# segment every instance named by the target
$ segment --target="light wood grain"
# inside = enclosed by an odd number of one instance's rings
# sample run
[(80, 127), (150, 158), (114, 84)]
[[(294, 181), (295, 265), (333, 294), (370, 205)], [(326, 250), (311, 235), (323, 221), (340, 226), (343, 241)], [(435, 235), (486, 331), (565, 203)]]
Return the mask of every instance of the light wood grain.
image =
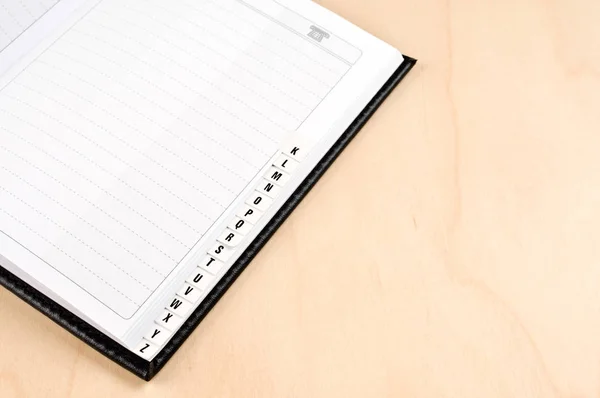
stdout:
[(421, 61), (164, 370), (148, 385), (105, 359), (4, 290), (0, 291), (0, 397), (192, 397), (600, 397), (600, 2), (588, 0), (479, 0), (325, 0), (321, 3)]

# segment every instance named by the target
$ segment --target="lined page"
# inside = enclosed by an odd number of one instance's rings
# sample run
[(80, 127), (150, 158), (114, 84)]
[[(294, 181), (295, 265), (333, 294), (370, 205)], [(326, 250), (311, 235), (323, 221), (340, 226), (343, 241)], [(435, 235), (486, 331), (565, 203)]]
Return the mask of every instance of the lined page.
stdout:
[(347, 62), (286, 28), (283, 24), (238, 0), (128, 0), (102, 0), (0, 91), (0, 232), (11, 238), (125, 319), (133, 315), (273, 155), (286, 135), (298, 128), (352, 66)]
[(0, 0), (0, 52), (18, 37), (61, 0)]

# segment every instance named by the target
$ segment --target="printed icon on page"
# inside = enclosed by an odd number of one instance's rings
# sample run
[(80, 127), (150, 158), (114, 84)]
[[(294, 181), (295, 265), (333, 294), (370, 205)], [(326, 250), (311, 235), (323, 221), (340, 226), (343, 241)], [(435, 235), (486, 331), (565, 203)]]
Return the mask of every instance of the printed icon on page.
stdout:
[(323, 39), (327, 39), (330, 38), (330, 34), (325, 31), (322, 29), (316, 26), (313, 25), (310, 27), (311, 31), (307, 35), (318, 42), (322, 42)]

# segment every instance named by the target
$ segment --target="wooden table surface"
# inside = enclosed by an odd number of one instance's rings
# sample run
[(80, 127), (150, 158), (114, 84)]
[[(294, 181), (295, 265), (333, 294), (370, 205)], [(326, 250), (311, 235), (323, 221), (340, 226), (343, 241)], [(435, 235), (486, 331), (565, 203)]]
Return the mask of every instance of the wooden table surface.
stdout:
[(600, 389), (600, 2), (589, 0), (478, 0), (321, 0), (322, 4), (420, 60), (416, 67), (158, 377), (145, 384), (82, 343), (3, 289), (0, 293), (0, 397), (327, 397), (489, 397), (599, 397)]

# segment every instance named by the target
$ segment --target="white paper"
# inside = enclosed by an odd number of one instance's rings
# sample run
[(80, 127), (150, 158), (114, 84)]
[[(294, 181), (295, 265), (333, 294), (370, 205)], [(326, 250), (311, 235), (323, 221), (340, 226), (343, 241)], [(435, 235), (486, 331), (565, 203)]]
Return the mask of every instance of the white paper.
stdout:
[(61, 0), (0, 0), (0, 52), (16, 39)]

